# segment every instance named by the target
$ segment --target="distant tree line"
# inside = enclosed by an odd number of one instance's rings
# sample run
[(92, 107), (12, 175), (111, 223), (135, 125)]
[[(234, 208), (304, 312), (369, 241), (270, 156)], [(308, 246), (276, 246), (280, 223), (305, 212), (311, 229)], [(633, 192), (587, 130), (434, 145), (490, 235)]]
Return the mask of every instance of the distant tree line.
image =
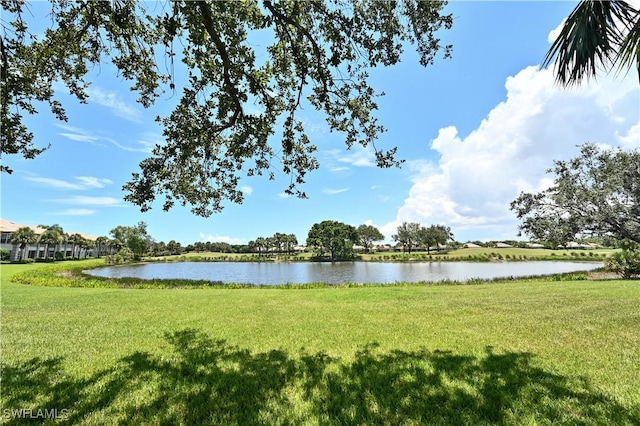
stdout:
[(425, 249), (429, 254), (432, 247), (439, 251), (441, 245), (444, 245), (455, 239), (449, 227), (442, 225), (432, 225), (427, 227), (415, 222), (404, 222), (397, 227), (397, 233), (392, 236), (393, 240), (401, 244), (404, 251), (411, 253), (412, 249), (417, 248)]
[(270, 253), (283, 253), (292, 254), (296, 250), (294, 250), (298, 243), (297, 237), (293, 234), (287, 234), (278, 232), (270, 237), (259, 237), (251, 241), (247, 245), (249, 251), (262, 255), (266, 255)]

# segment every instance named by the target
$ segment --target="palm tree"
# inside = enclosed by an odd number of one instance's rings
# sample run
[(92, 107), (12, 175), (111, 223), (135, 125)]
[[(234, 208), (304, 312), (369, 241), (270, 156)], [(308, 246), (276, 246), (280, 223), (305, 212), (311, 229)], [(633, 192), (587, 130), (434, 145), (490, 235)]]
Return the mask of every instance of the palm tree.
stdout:
[(105, 251), (106, 251), (107, 245), (109, 241), (109, 238), (105, 236), (101, 236), (96, 239), (95, 243), (96, 247), (97, 255), (96, 257), (100, 258), (101, 253)]
[(266, 250), (266, 241), (264, 237), (257, 237), (255, 241), (255, 248), (257, 249), (259, 256), (261, 256), (263, 251)]
[(293, 234), (287, 234), (285, 240), (286, 250), (288, 254), (291, 254), (294, 250), (295, 245), (298, 244), (297, 237)]
[(36, 234), (31, 228), (27, 227), (21, 227), (11, 234), (10, 241), (15, 246), (19, 246), (21, 254), (17, 260), (21, 260), (24, 259), (25, 252), (28, 246), (34, 243), (38, 240), (38, 236)]
[(35, 245), (36, 243), (35, 256), (36, 259), (40, 258), (40, 235), (38, 234), (36, 234), (36, 238)]
[[(58, 224), (51, 225), (38, 225), (38, 227), (46, 230), (41, 235), (37, 245), (41, 243), (45, 244), (45, 250), (44, 259), (46, 260), (48, 256), (49, 245), (54, 243), (54, 253), (58, 247), (64, 239), (64, 232), (62, 227)], [(44, 234), (50, 231), (44, 239), (43, 238)], [(55, 236), (57, 233), (57, 239)], [(37, 248), (37, 252), (40, 250)], [(48, 240), (50, 242), (45, 242)]]
[[(68, 240), (72, 245), (72, 259), (75, 259), (75, 256), (77, 248), (81, 246), (83, 243), (84, 239), (80, 234), (76, 233), (70, 236)], [(80, 257), (80, 255), (78, 252), (78, 257)]]
[(89, 239), (85, 238), (83, 238), (80, 244), (81, 249), (83, 249), (84, 258), (86, 259), (88, 257), (89, 249), (95, 248), (96, 244), (95, 242)]
[(50, 246), (52, 244), (55, 246), (62, 241), (62, 234), (58, 230), (53, 228), (49, 228), (40, 235), (39, 242), (45, 245), (44, 260), (47, 260)]
[(593, 0), (583, 0), (576, 7), (565, 22), (559, 35), (550, 48), (541, 66), (546, 67), (554, 63), (557, 82), (564, 86), (579, 84), (584, 80), (595, 76), (599, 66), (611, 70), (616, 64), (619, 71), (630, 69), (635, 61), (640, 76), (640, 12), (627, 2), (618, 0), (607, 1)]
[(61, 237), (61, 245), (64, 244), (63, 254), (63, 258), (65, 258), (67, 257), (67, 253), (68, 245), (70, 241), (70, 235), (67, 233), (63, 233)]

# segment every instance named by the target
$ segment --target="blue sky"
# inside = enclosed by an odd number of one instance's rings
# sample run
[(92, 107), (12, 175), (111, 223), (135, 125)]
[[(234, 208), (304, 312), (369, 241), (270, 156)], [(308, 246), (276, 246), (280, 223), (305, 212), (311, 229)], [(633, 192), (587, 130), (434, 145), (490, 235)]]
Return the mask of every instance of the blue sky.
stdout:
[[(138, 208), (123, 201), (123, 187), (154, 144), (162, 142), (162, 130), (153, 117), (168, 114), (177, 99), (169, 94), (161, 97), (148, 111), (136, 103), (128, 82), (114, 77), (112, 67), (106, 64), (94, 70), (88, 106), (61, 95), (70, 121), (61, 124), (45, 111), (28, 119), (37, 145), (51, 144), (51, 148), (32, 161), (13, 156), (1, 160), (15, 171), (1, 176), (1, 217), (24, 224), (59, 224), (67, 231), (102, 236), (118, 225), (131, 226), (142, 220), (148, 224), (148, 232), (158, 241), (176, 240), (185, 245), (199, 241), (224, 241), (237, 244), (278, 232), (294, 233), (302, 244), (314, 222), (336, 220), (357, 226), (363, 223), (377, 225), (389, 240), (402, 221), (449, 225), (457, 241), (518, 239), (517, 221), (508, 204), (522, 191), (537, 191), (551, 184), (546, 172), (554, 159), (569, 159), (578, 153), (577, 145), (587, 141), (629, 149), (640, 148), (640, 93), (636, 71), (621, 77), (604, 74), (588, 85), (568, 90), (555, 86), (551, 70), (538, 70), (555, 31), (577, 2), (451, 2), (446, 8), (455, 18), (453, 29), (442, 33), (443, 42), (454, 46), (452, 60), (438, 59), (435, 64), (423, 69), (414, 53), (408, 50), (399, 66), (372, 70), (372, 85), (387, 95), (379, 100), (378, 119), (388, 130), (375, 145), (384, 150), (398, 145), (398, 156), (406, 161), (401, 169), (376, 169), (371, 151), (357, 148), (347, 151), (339, 134), (329, 133), (321, 116), (302, 110), (312, 140), (318, 147), (319, 170), (308, 174), (304, 189), (310, 199), (283, 196), (290, 177), (281, 175), (273, 182), (257, 176), (241, 180), (246, 199), (242, 205), (227, 203), (224, 210), (206, 219), (194, 216), (187, 205), (163, 213), (160, 200), (150, 212), (141, 213)], [(37, 17), (39, 3), (32, 8)]]

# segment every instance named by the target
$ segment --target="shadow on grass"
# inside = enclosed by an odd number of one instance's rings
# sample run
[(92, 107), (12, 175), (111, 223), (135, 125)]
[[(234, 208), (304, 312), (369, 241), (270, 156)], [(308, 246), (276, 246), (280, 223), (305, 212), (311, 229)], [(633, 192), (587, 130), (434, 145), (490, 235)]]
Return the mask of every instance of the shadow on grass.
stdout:
[(525, 353), (496, 353), (490, 348), (480, 357), (458, 355), (448, 352), (423, 350), (382, 352), (373, 344), (360, 349), (352, 362), (333, 358), (324, 353), (311, 354), (304, 351), (295, 355), (279, 350), (256, 354), (214, 339), (197, 330), (188, 329), (165, 335), (174, 350), (160, 355), (137, 352), (123, 358), (111, 367), (80, 379), (64, 370), (64, 359), (35, 359), (15, 365), (4, 364), (2, 375), (3, 420), (10, 424), (25, 423), (24, 415), (12, 415), (6, 410), (31, 409), (31, 417), (39, 409), (67, 409), (61, 414), (71, 423), (110, 424), (299, 424), (304, 422), (326, 424), (520, 424), (525, 423), (602, 424), (640, 424), (640, 407), (625, 407), (595, 389), (584, 379), (563, 377), (534, 366), (532, 355)]

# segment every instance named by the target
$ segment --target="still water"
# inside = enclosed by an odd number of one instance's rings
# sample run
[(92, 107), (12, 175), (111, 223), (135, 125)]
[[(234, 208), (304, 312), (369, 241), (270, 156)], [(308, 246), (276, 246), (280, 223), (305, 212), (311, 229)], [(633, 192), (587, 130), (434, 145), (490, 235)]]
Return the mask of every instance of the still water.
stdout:
[(197, 262), (155, 263), (115, 266), (86, 271), (92, 275), (112, 278), (133, 277), (146, 279), (165, 278), (217, 281), (228, 283), (244, 283), (260, 285), (272, 285), (292, 283), (310, 283), (319, 282), (331, 284), (339, 284), (347, 282), (362, 283), (381, 283), (456, 280), (461, 281), (474, 278), (487, 279), (513, 276), (517, 277), (591, 270), (601, 267), (602, 263), (535, 261), (528, 262), (508, 262), (486, 263), (462, 262), (389, 263), (348, 262), (332, 263), (296, 262), (267, 263), (249, 262)]

